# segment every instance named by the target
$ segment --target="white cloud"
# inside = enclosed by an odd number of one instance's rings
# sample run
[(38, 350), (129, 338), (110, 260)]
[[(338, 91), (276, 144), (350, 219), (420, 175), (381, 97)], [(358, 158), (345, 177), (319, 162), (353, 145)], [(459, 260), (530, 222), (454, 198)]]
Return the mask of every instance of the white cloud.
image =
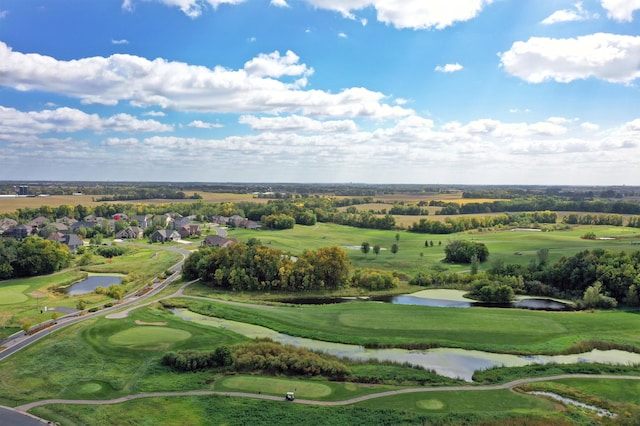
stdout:
[(344, 39), (348, 38), (347, 34), (343, 32), (339, 32), (341, 33), (338, 33), (338, 37), (342, 38), (346, 38)]
[(116, 39), (112, 39), (112, 44), (118, 45), (129, 44), (129, 41), (125, 39), (121, 39), (117, 40)]
[(198, 128), (205, 129), (220, 128), (224, 126), (218, 123), (214, 123), (204, 122), (200, 120), (194, 120), (188, 124), (189, 127), (193, 127)]
[(297, 115), (283, 117), (266, 117), (244, 116), (240, 117), (239, 122), (250, 126), (255, 131), (284, 132), (321, 133), (342, 132), (353, 132), (357, 130), (356, 124), (351, 120), (329, 121), (320, 121)]
[(590, 132), (597, 131), (600, 129), (600, 126), (594, 123), (588, 122), (584, 122), (580, 124), (581, 128), (585, 130)]
[(578, 2), (574, 4), (572, 9), (565, 9), (559, 10), (555, 12), (548, 17), (541, 21), (541, 24), (548, 25), (565, 22), (583, 21), (585, 20), (598, 18), (598, 15), (589, 13), (588, 11), (584, 9), (582, 2)]
[(435, 71), (446, 73), (451, 73), (459, 71), (463, 69), (463, 66), (458, 63), (454, 63), (456, 64), (447, 64), (443, 66), (437, 66), (435, 67)]
[[(159, 59), (152, 60), (132, 55), (118, 54), (107, 57), (93, 57), (64, 61), (38, 54), (25, 54), (13, 51), (0, 41), (0, 85), (23, 91), (39, 90), (76, 98), (87, 104), (115, 105), (122, 101), (129, 101), (132, 105), (141, 107), (158, 106), (162, 108), (187, 111), (237, 113), (298, 113), (321, 117), (364, 117), (378, 119), (395, 118), (412, 114), (411, 110), (387, 104), (385, 95), (362, 88), (346, 88), (336, 94), (318, 90), (301, 90), (313, 69), (298, 63), (298, 57), (291, 51), (282, 56), (276, 52), (256, 57), (245, 64), (244, 69), (232, 70), (221, 67), (210, 68)], [(277, 77), (299, 78), (292, 83), (278, 80)]]
[[(141, 0), (148, 2), (158, 2), (170, 7), (177, 7), (186, 15), (191, 18), (197, 18), (201, 16), (203, 10), (208, 6), (212, 7), (214, 9), (223, 4), (228, 4), (233, 5), (242, 3), (246, 0)], [(123, 0), (122, 9), (131, 12), (134, 10), (134, 0)], [(283, 0), (275, 0), (278, 1), (285, 1)]]
[(51, 133), (71, 133), (83, 131), (90, 131), (100, 133), (110, 132), (131, 133), (154, 132), (168, 132), (173, 130), (172, 126), (166, 125), (153, 120), (140, 120), (128, 114), (118, 114), (107, 118), (103, 118), (96, 114), (88, 114), (79, 110), (66, 107), (49, 110), (24, 112), (11, 108), (0, 106), (0, 135), (38, 134)]
[(604, 9), (607, 10), (607, 16), (612, 19), (619, 21), (624, 21), (631, 22), (633, 19), (633, 13), (638, 10), (640, 10), (640, 0), (601, 0), (601, 4)]
[(629, 84), (640, 77), (640, 70), (637, 65), (640, 61), (640, 36), (631, 36), (602, 33), (598, 33), (575, 38), (561, 39), (555, 39), (543, 37), (531, 37), (527, 42), (519, 41), (514, 43), (510, 50), (500, 54), (501, 64), (507, 73), (531, 83), (539, 83), (550, 80), (565, 83), (580, 79), (595, 78), (614, 83), (624, 83)]
[(142, 114), (142, 115), (146, 116), (161, 117), (167, 116), (166, 115), (164, 112), (160, 111), (149, 111)]
[(319, 8), (336, 11), (350, 19), (355, 19), (354, 12), (372, 6), (377, 12), (378, 21), (391, 25), (399, 29), (443, 29), (456, 23), (467, 21), (476, 17), (487, 5), (491, 4), (495, 0), (360, 0), (305, 0), (309, 3)]
[(289, 6), (286, 0), (271, 0), (270, 4), (274, 6), (284, 8), (288, 8)]

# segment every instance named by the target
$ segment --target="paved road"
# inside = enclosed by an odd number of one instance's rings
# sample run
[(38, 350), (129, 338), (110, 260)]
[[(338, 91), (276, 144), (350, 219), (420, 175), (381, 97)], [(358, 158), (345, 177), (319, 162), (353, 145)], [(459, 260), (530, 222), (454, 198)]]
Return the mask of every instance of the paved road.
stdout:
[[(521, 379), (498, 385), (471, 385), (436, 387), (426, 387), (402, 389), (371, 394), (340, 401), (322, 401), (297, 399), (292, 403), (321, 406), (344, 406), (372, 399), (410, 393), (443, 392), (475, 391), (509, 389), (528, 383), (555, 380), (581, 378), (618, 380), (622, 379), (633, 380), (640, 380), (640, 376), (593, 375), (581, 374), (567, 374), (552, 376)], [(101, 405), (115, 404), (142, 398), (182, 396), (194, 396), (211, 395), (241, 397), (277, 401), (284, 401), (284, 397), (251, 393), (235, 392), (195, 391), (186, 391), (184, 392), (161, 392), (130, 395), (108, 400), (74, 400), (52, 399), (33, 402), (16, 407), (15, 410), (25, 412), (35, 407), (52, 404)]]

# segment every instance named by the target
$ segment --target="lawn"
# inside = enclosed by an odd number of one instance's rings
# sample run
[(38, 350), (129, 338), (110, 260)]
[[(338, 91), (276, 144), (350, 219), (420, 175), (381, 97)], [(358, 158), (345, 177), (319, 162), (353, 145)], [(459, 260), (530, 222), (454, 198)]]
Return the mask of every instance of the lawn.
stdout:
[[(501, 230), (480, 232), (476, 231), (446, 235), (421, 234), (404, 231), (363, 229), (326, 223), (318, 223), (313, 226), (296, 225), (293, 229), (274, 231), (269, 230), (255, 231), (240, 229), (231, 229), (228, 236), (245, 242), (252, 238), (259, 238), (265, 245), (296, 254), (306, 249), (314, 250), (322, 247), (333, 246), (340, 246), (347, 252), (353, 267), (393, 270), (413, 275), (420, 271), (439, 270), (443, 269), (458, 272), (468, 270), (468, 265), (455, 265), (443, 263), (445, 246), (449, 241), (457, 239), (469, 239), (486, 244), (490, 253), (489, 260), (480, 266), (480, 270), (488, 269), (493, 261), (499, 259), (507, 263), (527, 264), (533, 259), (537, 259), (536, 252), (543, 247), (549, 249), (549, 262), (555, 262), (563, 256), (572, 255), (582, 250), (600, 248), (629, 251), (638, 250), (638, 246), (629, 245), (631, 240), (640, 241), (640, 230), (632, 228), (603, 226), (578, 226), (566, 231), (541, 232)], [(371, 246), (380, 245), (381, 251), (377, 257), (372, 251), (366, 255), (359, 250), (365, 240)], [(587, 240), (579, 238), (588, 232), (593, 232), (600, 238), (606, 237), (619, 238), (612, 240)], [(391, 253), (390, 248), (394, 243), (398, 243), (399, 249), (396, 255)], [(425, 241), (434, 243), (433, 247), (425, 247)]]
[[(171, 391), (210, 388), (211, 374), (206, 372), (184, 374), (175, 372), (160, 364), (161, 357), (166, 351), (190, 349), (210, 350), (220, 345), (228, 345), (247, 340), (240, 335), (224, 330), (215, 329), (184, 321), (153, 306), (133, 310), (126, 319), (93, 318), (65, 328), (42, 340), (37, 341), (20, 352), (3, 361), (0, 370), (0, 404), (12, 406), (29, 401), (52, 398), (89, 399), (111, 398), (138, 392)], [(165, 325), (147, 325), (152, 323)]]
[(327, 305), (277, 306), (269, 308), (233, 305), (189, 299), (178, 299), (179, 303), (187, 304), (192, 310), (200, 313), (263, 326), (291, 335), (335, 342), (374, 346), (437, 346), (481, 350), (490, 352), (532, 354), (558, 354), (569, 350), (571, 346), (585, 340), (599, 340), (632, 346), (640, 350), (640, 337), (637, 332), (640, 327), (640, 316), (633, 312), (615, 311), (544, 312), (514, 309), (482, 308), (440, 308), (423, 306), (387, 304), (372, 302)]

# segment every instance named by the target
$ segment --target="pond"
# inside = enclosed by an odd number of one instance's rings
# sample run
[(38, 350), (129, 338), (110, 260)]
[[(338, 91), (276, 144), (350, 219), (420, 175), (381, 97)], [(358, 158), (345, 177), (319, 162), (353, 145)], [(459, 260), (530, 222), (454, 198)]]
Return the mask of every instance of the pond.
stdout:
[(458, 290), (444, 289), (429, 289), (410, 294), (386, 296), (360, 297), (307, 297), (282, 299), (278, 302), (297, 304), (328, 304), (370, 301), (404, 305), (418, 305), (434, 307), (447, 307), (462, 308), (481, 307), (514, 308), (554, 311), (569, 311), (574, 310), (573, 305), (552, 299), (528, 297), (521, 297), (510, 303), (500, 304), (479, 302), (463, 297), (466, 292)]
[(97, 287), (103, 287), (107, 288), (111, 285), (121, 283), (121, 279), (119, 276), (103, 275), (92, 275), (82, 281), (76, 283), (68, 287), (66, 291), (70, 296), (72, 296), (89, 293), (93, 292)]
[(250, 338), (269, 338), (277, 342), (337, 356), (363, 361), (373, 359), (411, 364), (435, 371), (439, 375), (471, 381), (474, 371), (499, 366), (513, 367), (534, 364), (558, 363), (563, 364), (586, 362), (594, 362), (612, 364), (640, 364), (640, 354), (614, 350), (603, 351), (597, 350), (582, 354), (550, 356), (542, 355), (522, 356), (452, 348), (439, 348), (427, 350), (383, 349), (367, 349), (361, 346), (320, 341), (312, 339), (296, 337), (274, 331), (265, 327), (197, 314), (186, 309), (173, 309), (172, 312), (183, 319), (205, 325), (229, 330)]

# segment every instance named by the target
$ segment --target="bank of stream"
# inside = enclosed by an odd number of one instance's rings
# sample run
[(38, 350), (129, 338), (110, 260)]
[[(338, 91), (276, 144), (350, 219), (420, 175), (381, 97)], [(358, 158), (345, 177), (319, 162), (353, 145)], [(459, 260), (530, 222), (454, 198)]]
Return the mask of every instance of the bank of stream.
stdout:
[(557, 363), (562, 364), (569, 364), (582, 362), (612, 364), (640, 364), (640, 354), (616, 350), (594, 350), (581, 354), (548, 356), (544, 355), (522, 356), (452, 348), (440, 348), (425, 350), (383, 349), (367, 349), (362, 346), (321, 341), (287, 335), (265, 327), (198, 314), (183, 308), (171, 310), (174, 314), (185, 320), (232, 331), (250, 338), (269, 338), (277, 342), (355, 360), (366, 360), (375, 359), (421, 366), (445, 377), (456, 378), (471, 382), (474, 371), (498, 366), (513, 367), (535, 364)]

